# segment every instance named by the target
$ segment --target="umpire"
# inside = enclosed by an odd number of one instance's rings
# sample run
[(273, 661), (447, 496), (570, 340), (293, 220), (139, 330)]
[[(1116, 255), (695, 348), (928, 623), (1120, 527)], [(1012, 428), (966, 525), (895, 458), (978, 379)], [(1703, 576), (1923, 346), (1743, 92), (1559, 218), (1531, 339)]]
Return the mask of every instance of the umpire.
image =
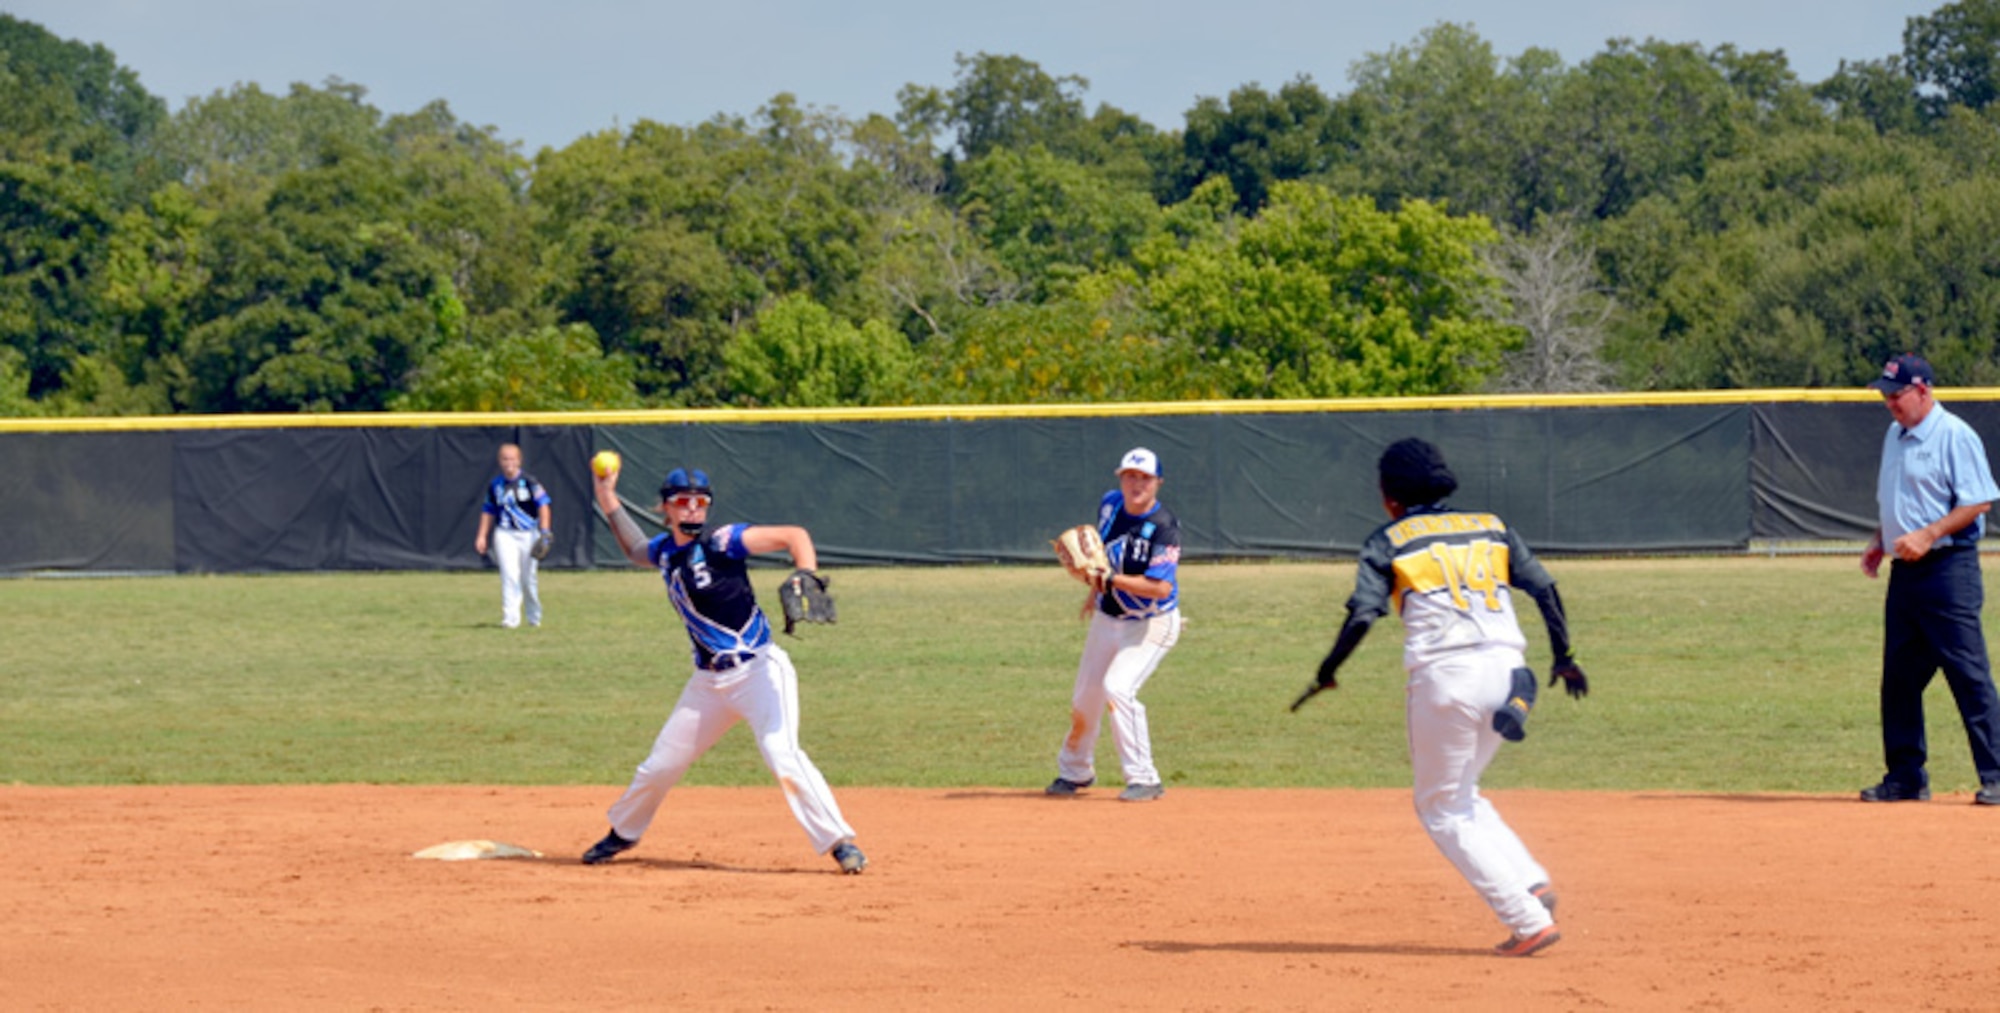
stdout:
[(2000, 806), (2000, 701), (1993, 682), (1981, 622), (1983, 586), (1977, 545), (1992, 503), (2000, 498), (1980, 436), (1971, 427), (1934, 400), (1932, 367), (1920, 357), (1907, 354), (1891, 359), (1869, 387), (1881, 392), (1894, 421), (1885, 434), (1878, 480), (1879, 527), (1861, 559), (1862, 570), (1873, 579), (1886, 555), (1894, 555), (1887, 594), (1880, 702), (1886, 773), (1881, 782), (1860, 792), (1863, 802), (1922, 801), (1929, 798), (1923, 692), (1941, 667), (1960, 712), (1981, 784), (1975, 803)]

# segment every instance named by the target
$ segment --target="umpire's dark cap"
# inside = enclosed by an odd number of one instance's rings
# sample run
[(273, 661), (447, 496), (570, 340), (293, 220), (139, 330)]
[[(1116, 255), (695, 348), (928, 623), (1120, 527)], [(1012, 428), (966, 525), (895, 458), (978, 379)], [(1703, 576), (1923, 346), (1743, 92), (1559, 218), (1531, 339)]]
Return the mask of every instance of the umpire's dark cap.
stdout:
[(679, 493), (696, 493), (713, 497), (713, 492), (709, 477), (705, 471), (699, 469), (675, 468), (666, 475), (660, 488), (660, 497), (664, 501)]
[(1892, 358), (1886, 363), (1880, 376), (1866, 386), (1886, 394), (1897, 394), (1912, 384), (1920, 383), (1927, 387), (1934, 386), (1934, 373), (1931, 366), (1920, 356), (1905, 353)]
[(1416, 438), (1406, 438), (1390, 445), (1383, 453), (1378, 463), (1380, 483), (1383, 493), (1405, 507), (1425, 506), (1437, 503), (1457, 489), (1458, 482), (1446, 463), (1440, 450), (1428, 441)]

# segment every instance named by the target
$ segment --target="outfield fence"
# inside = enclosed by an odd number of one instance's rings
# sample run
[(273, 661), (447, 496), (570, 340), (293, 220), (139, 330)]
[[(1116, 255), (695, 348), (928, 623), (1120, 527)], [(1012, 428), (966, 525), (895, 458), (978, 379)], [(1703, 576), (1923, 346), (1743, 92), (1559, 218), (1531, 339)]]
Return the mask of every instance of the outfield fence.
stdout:
[[(587, 413), (322, 415), (0, 420), (0, 574), (472, 569), (488, 565), (472, 549), (479, 504), (499, 443), (516, 442), (554, 500), (556, 548), (544, 565), (568, 569), (624, 564), (592, 505), (587, 461), (596, 449), (617, 449), (626, 461), (619, 494), (639, 517), (653, 516), (659, 477), (677, 465), (708, 469), (718, 489), (714, 520), (803, 524), (828, 563), (896, 565), (1044, 560), (1052, 533), (1090, 517), (1124, 449), (1147, 445), (1162, 456), (1162, 500), (1182, 518), (1185, 559), (1350, 557), (1383, 516), (1373, 466), (1383, 446), (1408, 435), (1439, 443), (1462, 482), (1453, 503), (1498, 511), (1538, 550), (1553, 554), (1758, 553), (1857, 545), (1873, 531), (1875, 470), (1888, 417), (1877, 395), (1864, 391), (1768, 390), (1689, 393), (836, 410), (696, 410)], [(1943, 390), (1940, 398), (1984, 436), (2000, 435), (2000, 388)]]

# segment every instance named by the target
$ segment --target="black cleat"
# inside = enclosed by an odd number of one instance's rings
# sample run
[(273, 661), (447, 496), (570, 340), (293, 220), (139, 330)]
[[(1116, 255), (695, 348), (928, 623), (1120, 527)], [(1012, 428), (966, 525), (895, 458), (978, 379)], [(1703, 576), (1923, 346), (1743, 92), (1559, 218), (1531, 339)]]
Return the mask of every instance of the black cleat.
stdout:
[(581, 858), (582, 863), (593, 865), (607, 862), (618, 854), (635, 846), (638, 841), (624, 839), (613, 830), (586, 851)]
[(1923, 786), (1910, 786), (1886, 780), (1878, 784), (1862, 789), (1859, 797), (1862, 802), (1926, 801), (1930, 800), (1930, 790)]
[(1078, 782), (1058, 777), (1045, 790), (1045, 795), (1060, 797), (1073, 797), (1081, 790), (1094, 785), (1094, 778)]

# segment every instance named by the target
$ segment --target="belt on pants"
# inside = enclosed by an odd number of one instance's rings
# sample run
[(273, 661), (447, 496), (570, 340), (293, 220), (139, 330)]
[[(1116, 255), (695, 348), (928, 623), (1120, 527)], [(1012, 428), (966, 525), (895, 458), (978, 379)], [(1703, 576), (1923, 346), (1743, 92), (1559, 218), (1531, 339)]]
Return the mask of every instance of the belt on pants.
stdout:
[(706, 663), (697, 660), (697, 667), (709, 672), (724, 672), (732, 670), (753, 660), (756, 656), (755, 652), (726, 652), (711, 656)]

